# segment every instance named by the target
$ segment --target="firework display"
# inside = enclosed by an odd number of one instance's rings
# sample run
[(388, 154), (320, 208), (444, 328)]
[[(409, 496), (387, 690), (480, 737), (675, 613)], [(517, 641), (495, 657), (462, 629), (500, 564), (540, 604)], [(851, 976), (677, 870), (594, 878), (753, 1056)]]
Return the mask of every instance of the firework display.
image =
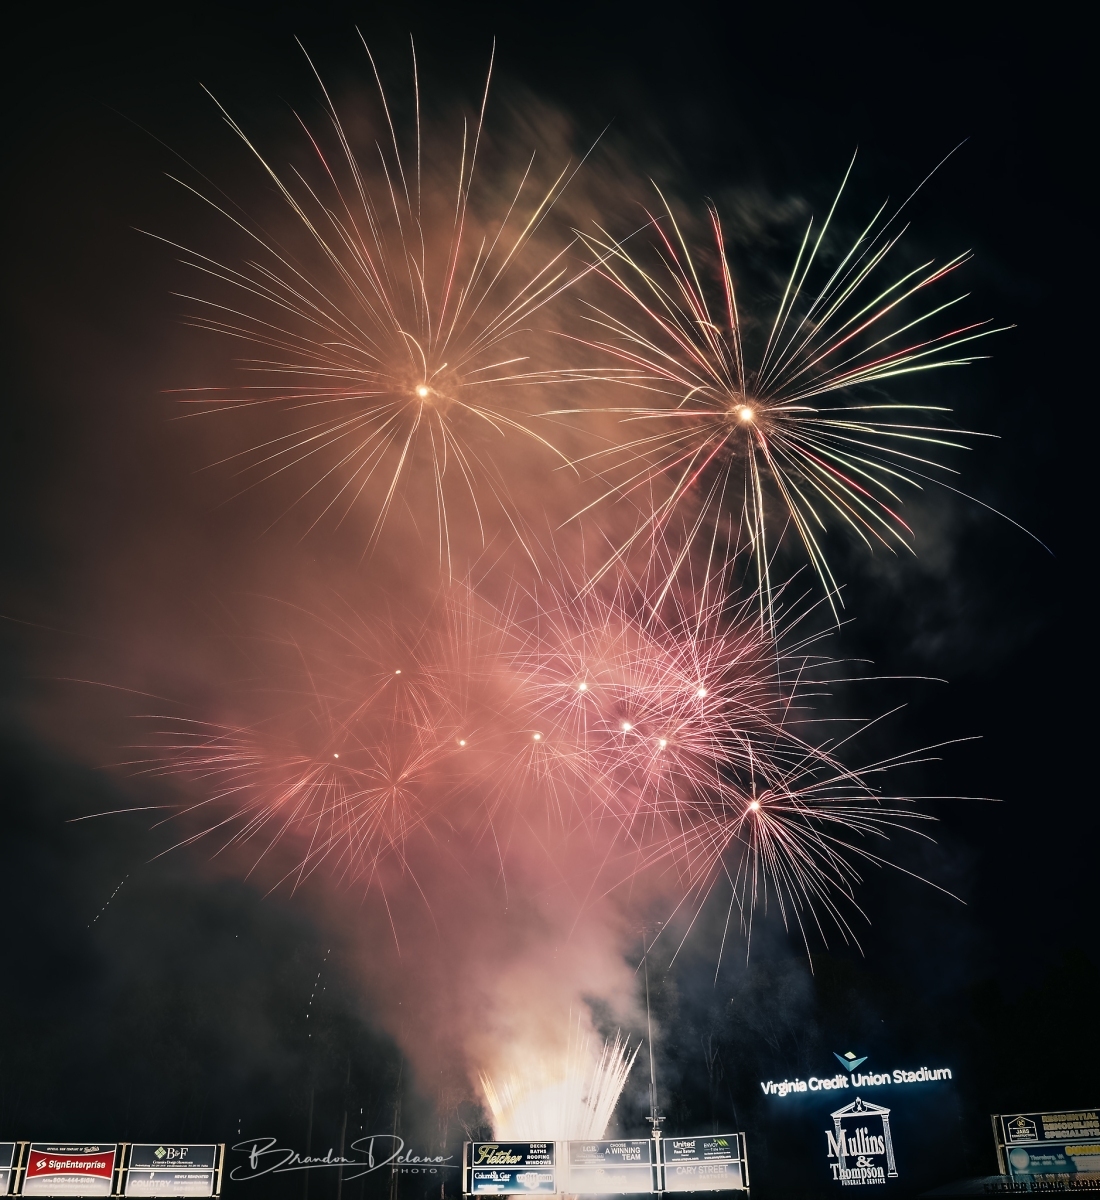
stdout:
[(260, 409), (257, 440), (224, 460), (246, 487), (291, 476), (298, 491), (291, 506), (310, 505), (312, 525), (330, 517), (336, 525), (361, 503), (368, 513), (367, 545), (374, 544), (395, 507), (433, 514), (441, 562), (450, 569), (454, 523), (474, 523), (483, 544), (500, 518), (511, 532), (524, 536), (500, 460), (519, 437), (560, 464), (569, 460), (532, 424), (527, 392), (535, 385), (566, 381), (579, 372), (557, 365), (539, 370), (523, 340), (541, 310), (588, 268), (566, 256), (567, 244), (546, 246), (539, 229), (578, 166), (569, 162), (540, 191), (532, 158), (509, 172), (499, 209), (480, 214), (475, 187), (490, 78), (475, 120), (463, 124), (453, 179), (445, 183), (438, 173), (449, 154), (425, 157), (414, 53), (414, 134), (406, 146), (396, 130), (385, 93), (378, 87), (387, 135), (366, 148), (377, 163), (361, 162), (326, 91), (327, 135), (305, 128), (312, 159), (306, 168), (275, 169), (228, 112), (222, 114), (286, 204), (292, 223), (280, 241), (229, 212), (216, 198), (197, 193), (247, 237), (254, 257), (233, 266), (171, 242), (204, 281), (205, 290), (192, 297), (191, 323), (243, 343), (250, 356), (242, 364), (254, 381), (242, 386), (202, 389), (183, 398), (197, 412)]
[[(203, 186), (189, 186), (242, 243), (239, 253), (210, 254), (164, 237), (200, 281), (186, 296), (188, 322), (242, 347), (245, 384), (217, 380), (180, 398), (220, 439), (216, 465), (272, 503), (271, 521), (301, 511), (304, 537), (352, 524), (370, 585), (248, 631), (248, 668), (204, 713), (146, 712), (129, 767), (180, 788), (179, 843), (203, 842), (279, 886), (323, 877), (382, 898), (395, 939), (411, 893), (430, 910), (454, 878), (487, 880), (574, 932), (598, 909), (615, 937), (658, 907), (686, 938), (711, 900), (724, 916), (717, 960), (771, 908), (806, 946), (835, 934), (855, 942), (862, 870), (895, 864), (891, 840), (932, 820), (911, 798), (882, 791), (885, 774), (925, 759), (927, 750), (852, 764), (852, 742), (872, 721), (839, 722), (830, 688), (845, 672), (820, 641), (842, 607), (825, 540), (838, 525), (871, 547), (912, 548), (903, 495), (953, 472), (945, 455), (969, 444), (928, 392), (895, 403), (884, 386), (974, 361), (991, 324), (954, 319), (962, 297), (940, 290), (969, 257), (915, 264), (901, 256), (901, 209), (879, 211), (850, 239), (836, 230), (850, 168), (821, 227), (809, 225), (766, 321), (738, 306), (738, 247), (712, 204), (700, 238), (664, 191), (640, 231), (572, 196), (583, 153), (544, 177), (533, 153), (510, 161), (487, 131), (489, 84), (451, 142), (424, 119), (414, 54), (411, 97), (395, 103), (366, 50), (377, 90), (372, 120), (346, 118), (315, 70), (323, 118), (301, 121), (304, 156), (283, 168), (220, 103), (218, 109), (274, 193), (276, 212), (251, 216)], [(482, 1055), (474, 1074), (497, 1138), (601, 1138), (639, 1048), (580, 1023), (548, 1050), (531, 1029), (515, 1039), (523, 1054)], [(801, 595), (775, 564), (785, 537), (800, 547), (817, 580)], [(492, 989), (505, 994), (524, 963), (506, 958)], [(418, 585), (391, 583), (382, 564), (398, 564)]]
[(597, 1052), (579, 1027), (573, 1029), (565, 1054), (532, 1064), (528, 1063), (497, 1080), (484, 1073), (480, 1080), (496, 1138), (522, 1140), (536, 1137), (559, 1141), (602, 1137), (608, 1128), (617, 1102), (642, 1044), (631, 1049), (627, 1041), (617, 1035)]
[[(157, 716), (150, 740), (135, 744), (134, 769), (153, 776), (165, 773), (185, 777), (201, 787), (203, 796), (189, 815), (209, 811), (217, 814), (189, 838), (218, 838), (221, 851), (240, 843), (255, 847), (254, 866), (274, 847), (292, 837), (302, 848), (291, 875), (299, 883), (322, 864), (345, 880), (376, 879), (389, 857), (401, 861), (408, 838), (441, 810), (437, 797), (448, 797), (461, 773), (460, 755), (465, 745), (459, 711), (445, 687), (444, 663), (398, 637), (382, 638), (345, 613), (314, 623), (311, 641), (288, 637), (270, 640), (271, 662), (279, 667), (264, 682), (265, 716), (245, 726)], [(319, 631), (329, 634), (327, 654), (322, 648)]]
[[(831, 519), (838, 520), (868, 546), (911, 548), (911, 529), (900, 512), (901, 489), (953, 474), (936, 456), (943, 451), (964, 449), (960, 431), (933, 423), (948, 411), (932, 403), (893, 403), (873, 386), (888, 380), (972, 363), (977, 341), (1000, 330), (983, 321), (940, 327), (963, 297), (923, 298), (967, 261), (969, 254), (888, 273), (904, 229), (883, 205), (832, 267), (820, 266), (823, 247), (855, 159), (818, 231), (810, 220), (769, 327), (749, 325), (763, 345), (746, 345), (726, 236), (716, 207), (708, 207), (713, 266), (691, 247), (669, 201), (660, 194), (661, 210), (647, 215), (651, 245), (594, 235), (585, 236), (599, 275), (628, 306), (622, 313), (593, 304), (587, 318), (597, 329), (583, 343), (622, 365), (616, 381), (643, 392), (642, 402), (614, 409), (629, 434), (597, 456), (622, 478), (603, 498), (650, 490), (653, 479), (668, 480), (667, 492), (650, 514), (649, 523), (662, 531), (684, 519), (683, 558), (696, 540), (744, 540), (751, 548), (761, 595), (770, 604), (772, 588), (769, 532), (780, 526), (770, 507), (774, 495), (785, 521), (793, 525), (834, 609), (843, 602), (822, 541)], [(633, 537), (644, 540), (650, 531), (644, 524)]]

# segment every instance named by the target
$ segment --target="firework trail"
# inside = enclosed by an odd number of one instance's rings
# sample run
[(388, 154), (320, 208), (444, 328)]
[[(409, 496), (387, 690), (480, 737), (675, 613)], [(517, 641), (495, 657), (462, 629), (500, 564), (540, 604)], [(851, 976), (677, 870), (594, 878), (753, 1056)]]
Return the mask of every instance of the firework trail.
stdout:
[[(816, 234), (810, 221), (762, 346), (746, 349), (726, 240), (716, 207), (708, 210), (716, 278), (713, 282), (663, 194), (660, 213), (648, 213), (649, 242), (635, 250), (636, 237), (618, 241), (605, 234), (585, 236), (599, 275), (625, 307), (592, 307), (589, 317), (598, 330), (583, 345), (619, 362), (618, 382), (645, 392), (648, 398), (633, 406), (608, 409), (638, 431), (597, 454), (602, 469), (621, 475), (602, 498), (659, 493), (649, 517), (612, 561), (654, 533), (671, 534), (676, 519), (685, 517), (687, 529), (675, 567), (682, 566), (697, 540), (729, 545), (747, 543), (752, 549), (762, 603), (771, 612), (772, 501), (777, 497), (783, 521), (794, 526), (835, 614), (843, 602), (822, 541), (832, 519), (868, 545), (911, 549), (911, 530), (899, 511), (902, 488), (955, 473), (935, 456), (965, 447), (959, 431), (933, 423), (949, 410), (930, 404), (901, 404), (882, 398), (875, 386), (892, 379), (975, 362), (974, 342), (996, 331), (986, 321), (950, 325), (950, 312), (964, 296), (931, 301), (932, 290), (970, 259), (969, 253), (891, 274), (892, 254), (905, 231), (884, 204), (832, 267), (825, 266), (828, 233), (851, 172), (851, 163), (825, 221)], [(850, 397), (856, 388), (877, 393), (861, 404)], [(824, 283), (810, 284), (823, 271)]]
[(534, 159), (476, 192), (492, 62), (476, 119), (463, 125), (455, 179), (446, 187), (438, 176), (447, 157), (422, 136), (419, 81), (413, 52), (414, 134), (404, 145), (372, 57), (385, 131), (360, 155), (321, 78), (327, 135), (301, 123), (312, 156), (308, 165), (279, 171), (219, 103), (221, 115), (255, 159), (289, 211), (290, 228), (276, 237), (197, 188), (184, 184), (244, 234), (255, 257), (234, 266), (169, 240), (204, 282), (204, 293), (184, 297), (194, 306), (189, 323), (241, 342), (255, 352), (242, 363), (256, 381), (239, 387), (201, 389), (184, 395), (195, 414), (258, 411), (264, 423), (259, 440), (220, 461), (237, 472), (244, 488), (286, 477), (305, 481), (291, 506), (315, 504), (310, 530), (327, 517), (340, 524), (360, 502), (371, 512), (368, 551), (400, 509), (418, 537), (432, 522), (425, 514), (433, 510), (441, 563), (451, 572), (456, 526), (475, 529), (483, 547), (499, 521), (526, 546), (530, 535), (513, 500), (501, 459), (533, 451), (559, 466), (569, 460), (532, 426), (532, 388), (594, 373), (534, 364), (531, 319), (589, 268), (567, 262), (568, 240), (548, 247), (546, 218), (579, 166), (570, 162), (548, 183), (539, 184)]
[(593, 1052), (592, 1037), (575, 1024), (564, 1052), (552, 1057), (534, 1052), (534, 1063), (525, 1058), (522, 1069), (495, 1078), (483, 1072), (479, 1078), (494, 1137), (503, 1140), (537, 1138), (559, 1140), (601, 1138), (606, 1133), (618, 1101), (641, 1046), (641, 1041), (631, 1051), (628, 1040), (618, 1035), (603, 1043), (598, 1053)]

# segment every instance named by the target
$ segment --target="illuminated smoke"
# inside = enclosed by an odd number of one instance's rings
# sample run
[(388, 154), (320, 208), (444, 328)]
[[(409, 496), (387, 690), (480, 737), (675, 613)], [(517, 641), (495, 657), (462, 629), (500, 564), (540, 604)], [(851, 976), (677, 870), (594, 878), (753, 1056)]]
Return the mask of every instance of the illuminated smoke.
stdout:
[[(875, 227), (856, 242), (843, 273), (804, 303), (801, 290), (819, 243), (809, 244), (762, 361), (746, 369), (722, 228), (713, 220), (722, 278), (713, 297), (668, 210), (651, 224), (657, 258), (603, 236), (577, 244), (567, 226), (595, 227), (582, 202), (567, 212), (576, 161), (548, 173), (487, 135), (485, 99), (450, 147), (422, 126), (416, 79), (408, 137), (385, 99), (368, 137), (325, 96), (324, 121), (306, 135), (307, 160), (284, 170), (227, 116), (282, 206), (255, 222), (202, 195), (243, 237), (240, 259), (178, 247), (201, 283), (190, 300), (192, 322), (241, 346), (248, 383), (184, 393), (189, 412), (206, 414), (221, 466), (275, 504), (264, 520), (300, 513), (296, 534), (329, 525), (346, 561), (331, 552), (317, 588), (354, 597), (339, 614), (298, 610), (280, 634), (249, 629), (248, 667), (197, 715), (159, 714), (134, 756), (136, 769), (184, 782), (184, 841), (203, 839), (271, 884), (325, 877), (355, 888), (318, 899), (358, 946), (375, 1012), (427, 1079), (449, 1053), (480, 1087), (498, 1137), (584, 1137), (604, 1134), (636, 1053), (619, 1036), (605, 1044), (563, 1015), (597, 999), (631, 1027), (635, 982), (621, 956), (640, 909), (659, 904), (691, 921), (719, 890), (729, 932), (772, 905), (807, 938), (836, 928), (847, 938), (862, 864), (884, 864), (887, 838), (923, 819), (904, 799), (881, 796), (877, 779), (908, 756), (853, 769), (815, 728), (814, 691), (829, 666), (771, 578), (764, 491), (775, 486), (833, 602), (837, 589), (817, 541), (816, 505), (867, 539), (904, 540), (905, 525), (890, 506), (900, 456), (940, 444), (939, 433), (824, 409), (844, 387), (951, 361), (967, 329), (875, 359), (842, 360), (846, 319), (893, 242)], [(892, 313), (889, 287), (875, 294), (872, 327)], [(740, 590), (745, 544), (757, 563), (753, 588)], [(645, 389), (635, 407), (615, 405), (615, 387)], [(945, 274), (929, 269), (911, 284), (916, 295)], [(615, 288), (620, 309), (602, 303), (592, 284)], [(381, 904), (359, 906), (365, 886)]]
[(555, 1058), (535, 1048), (528, 1048), (530, 1057), (519, 1067), (494, 1079), (484, 1072), (479, 1077), (494, 1136), (499, 1139), (530, 1139), (563, 1140), (604, 1137), (641, 1045), (640, 1041), (631, 1052), (627, 1040), (618, 1035), (595, 1050), (593, 1037), (582, 1032), (579, 1024), (574, 1026), (566, 1050)]

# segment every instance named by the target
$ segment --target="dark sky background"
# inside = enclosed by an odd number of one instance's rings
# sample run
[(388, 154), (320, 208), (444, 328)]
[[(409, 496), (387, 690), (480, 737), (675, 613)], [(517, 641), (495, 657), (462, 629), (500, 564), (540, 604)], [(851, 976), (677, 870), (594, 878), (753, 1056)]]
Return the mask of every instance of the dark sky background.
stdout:
[[(0, 903), (6, 939), (0, 970), (0, 1138), (219, 1139), (270, 1133), (297, 1148), (338, 1146), (345, 1112), (347, 1137), (395, 1128), (425, 1147), (456, 1138), (473, 1109), (416, 1083), (356, 985), (349, 952), (316, 910), (213, 867), (198, 849), (152, 858), (170, 839), (141, 815), (71, 824), (72, 817), (144, 802), (143, 786), (100, 768), (118, 758), (120, 702), (59, 678), (102, 678), (106, 662), (129, 687), (156, 677), (148, 664), (187, 657), (216, 592), (246, 591), (272, 547), (219, 533), (234, 510), (214, 510), (192, 435), (173, 426), (163, 388), (203, 372), (198, 341), (179, 325), (172, 261), (132, 227), (171, 229), (183, 210), (165, 144), (216, 167), (238, 152), (218, 132), (200, 81), (261, 123), (310, 90), (295, 35), (340, 84), (365, 70), (353, 26), (395, 62), (411, 28), (426, 78), (472, 93), (496, 35), (501, 104), (525, 89), (591, 137), (604, 128), (689, 199), (757, 191), (823, 206), (854, 147), (861, 149), (855, 185), (866, 204), (904, 191), (955, 145), (969, 139), (913, 206), (916, 244), (939, 256), (975, 249), (964, 280), (978, 310), (1017, 328), (996, 338), (991, 357), (943, 383), (961, 424), (998, 435), (968, 454), (962, 487), (1029, 528), (1051, 551), (978, 506), (941, 492), (914, 505), (919, 558), (895, 563), (837, 550), (857, 619), (838, 636), (843, 653), (872, 658), (881, 674), (943, 677), (947, 684), (886, 684), (851, 701), (868, 712), (906, 702), (881, 745), (914, 746), (974, 735), (918, 777), (925, 791), (996, 799), (938, 804), (938, 847), (912, 852), (907, 864), (958, 894), (964, 905), (900, 876), (873, 875), (862, 896), (875, 920), (854, 948), (813, 946), (813, 974), (797, 941), (769, 922), (746, 968), (736, 953), (717, 980), (703, 949), (655, 971), (662, 1101), (676, 1133), (746, 1128), (759, 1196), (784, 1196), (782, 1139), (762, 1111), (756, 1080), (824, 1070), (833, 1050), (957, 1067), (955, 1149), (929, 1182), (994, 1170), (988, 1113), (1098, 1103), (1097, 802), (1092, 757), (1092, 507), (1090, 315), (1094, 215), (1077, 59), (1085, 36), (1064, 11), (921, 6), (892, 11), (751, 6), (424, 6), (168, 6), (26, 11), (6, 50), (2, 488), (0, 627)], [(641, 1096), (627, 1095), (623, 1129), (643, 1129)], [(317, 1175), (309, 1193), (335, 1196), (336, 1180)]]

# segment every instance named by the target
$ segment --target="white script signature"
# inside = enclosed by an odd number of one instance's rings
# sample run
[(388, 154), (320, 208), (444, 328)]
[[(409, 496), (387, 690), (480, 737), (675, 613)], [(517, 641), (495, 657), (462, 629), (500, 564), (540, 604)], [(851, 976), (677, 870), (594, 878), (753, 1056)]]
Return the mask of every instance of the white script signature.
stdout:
[(330, 1168), (344, 1168), (344, 1179), (353, 1180), (386, 1167), (396, 1168), (437, 1169), (458, 1166), (450, 1161), (454, 1156), (430, 1155), (422, 1156), (406, 1150), (404, 1140), (395, 1134), (380, 1134), (362, 1137), (352, 1142), (348, 1149), (352, 1157), (335, 1153), (331, 1147), (323, 1156), (304, 1155), (292, 1149), (278, 1146), (275, 1137), (249, 1138), (232, 1146), (232, 1150), (247, 1155), (247, 1162), (233, 1167), (228, 1177), (235, 1181), (245, 1181), (272, 1174)]

